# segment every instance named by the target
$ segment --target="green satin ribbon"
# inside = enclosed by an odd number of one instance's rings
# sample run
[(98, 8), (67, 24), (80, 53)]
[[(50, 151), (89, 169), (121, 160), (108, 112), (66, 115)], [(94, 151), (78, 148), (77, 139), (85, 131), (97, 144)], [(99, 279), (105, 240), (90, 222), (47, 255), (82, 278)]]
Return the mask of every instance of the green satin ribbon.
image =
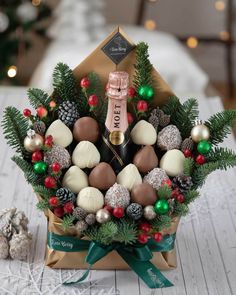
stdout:
[(126, 245), (116, 242), (112, 243), (111, 245), (105, 246), (93, 241), (82, 240), (69, 236), (63, 236), (48, 232), (48, 246), (56, 251), (73, 252), (77, 252), (88, 251), (85, 261), (89, 264), (88, 268), (79, 280), (62, 283), (65, 285), (70, 285), (84, 281), (87, 277), (92, 266), (98, 261), (104, 257), (110, 252), (114, 250), (120, 255), (135, 273), (151, 288), (161, 288), (173, 286), (173, 284), (165, 278), (162, 274), (150, 261), (153, 256), (152, 252), (164, 252), (172, 250), (174, 248), (175, 234), (171, 235), (165, 235), (161, 242), (156, 242), (152, 239), (149, 240), (147, 244), (144, 245), (137, 243), (133, 245)]

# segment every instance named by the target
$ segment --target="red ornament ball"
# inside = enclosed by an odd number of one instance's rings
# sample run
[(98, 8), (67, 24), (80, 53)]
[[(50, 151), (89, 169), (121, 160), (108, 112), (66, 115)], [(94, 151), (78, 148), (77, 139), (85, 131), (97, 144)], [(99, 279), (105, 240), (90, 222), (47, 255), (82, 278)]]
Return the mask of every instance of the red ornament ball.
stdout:
[(72, 202), (69, 202), (65, 203), (63, 207), (64, 213), (69, 214), (73, 213), (74, 206)]
[(58, 206), (59, 202), (59, 201), (57, 197), (51, 197), (49, 200), (49, 204), (54, 207)]
[(128, 97), (132, 98), (135, 97), (136, 93), (135, 89), (133, 87), (129, 87), (128, 90), (127, 95), (128, 93)]
[(130, 123), (131, 125), (134, 120), (133, 115), (129, 112), (127, 112), (127, 117), (129, 126), (130, 125)]
[(26, 108), (26, 109), (23, 110), (23, 115), (26, 117), (30, 117), (31, 115), (31, 111), (30, 110)]
[(115, 209), (114, 207), (113, 214), (116, 218), (122, 218), (124, 215), (124, 209), (121, 207), (116, 207)]
[(32, 162), (38, 162), (42, 160), (43, 158), (43, 153), (40, 151), (35, 151), (32, 155)]
[(52, 135), (48, 135), (45, 139), (44, 144), (46, 147), (52, 147), (53, 143), (53, 139)]
[(146, 233), (148, 233), (151, 229), (151, 225), (148, 223), (142, 223), (139, 225), (139, 229)]
[(55, 188), (57, 183), (56, 182), (55, 178), (51, 177), (52, 176), (47, 176), (44, 181), (44, 186), (47, 188)]
[(96, 107), (97, 106), (99, 101), (97, 95), (93, 94), (94, 95), (90, 95), (88, 99), (88, 104), (92, 107)]
[(171, 194), (172, 197), (175, 198), (180, 194), (180, 193), (178, 189), (174, 189)]
[(184, 156), (187, 158), (192, 157), (192, 153), (191, 150), (187, 149), (185, 149), (184, 152)]
[(137, 104), (137, 110), (140, 112), (146, 112), (148, 108), (148, 106), (147, 102), (143, 100), (139, 100)]
[(105, 209), (112, 214), (113, 212), (113, 208), (111, 206), (107, 205), (105, 205), (104, 208)]
[(148, 241), (148, 235), (144, 233), (142, 233), (138, 235), (138, 239), (139, 243), (144, 244), (146, 244)]
[(201, 165), (205, 163), (206, 161), (205, 157), (202, 155), (200, 154), (196, 157), (195, 162), (200, 165)]
[(43, 118), (45, 118), (47, 116), (48, 112), (46, 108), (42, 106), (41, 106), (36, 109), (36, 110), (38, 117)]
[(183, 203), (185, 199), (183, 195), (182, 194), (178, 194), (175, 198), (177, 202), (182, 203)]
[(56, 216), (60, 218), (63, 217), (64, 213), (64, 211), (62, 207), (58, 207), (54, 209), (53, 212)]
[(153, 238), (156, 242), (160, 242), (163, 238), (163, 235), (161, 233), (157, 232), (158, 233), (154, 233)]
[(89, 88), (90, 84), (90, 82), (88, 78), (86, 77), (85, 77), (81, 79), (80, 84), (81, 87), (86, 89)]
[(54, 109), (56, 106), (56, 102), (52, 100), (53, 101), (50, 101), (49, 105), (51, 109)]
[(169, 179), (165, 179), (167, 180), (163, 180), (162, 185), (165, 186), (163, 185), (168, 185), (170, 188), (172, 185), (172, 181)]
[(53, 163), (51, 167), (53, 172), (57, 173), (60, 172), (61, 168), (60, 164), (58, 162), (54, 162), (56, 163)]

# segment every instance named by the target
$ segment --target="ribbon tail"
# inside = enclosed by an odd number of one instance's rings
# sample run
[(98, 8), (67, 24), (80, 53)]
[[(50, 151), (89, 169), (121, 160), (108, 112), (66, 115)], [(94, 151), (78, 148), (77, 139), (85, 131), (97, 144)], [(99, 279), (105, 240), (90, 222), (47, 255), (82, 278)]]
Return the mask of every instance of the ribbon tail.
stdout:
[(74, 284), (83, 282), (88, 276), (90, 272), (92, 265), (89, 265), (89, 267), (87, 269), (80, 278), (74, 281), (64, 282), (63, 285), (67, 286), (72, 285)]
[(153, 289), (158, 288), (162, 288), (169, 287), (173, 286), (173, 285), (150, 261), (143, 261), (141, 264), (140, 261), (136, 259), (132, 256), (127, 253), (122, 249), (116, 249), (119, 254), (125, 261), (136, 274), (145, 282), (148, 287)]

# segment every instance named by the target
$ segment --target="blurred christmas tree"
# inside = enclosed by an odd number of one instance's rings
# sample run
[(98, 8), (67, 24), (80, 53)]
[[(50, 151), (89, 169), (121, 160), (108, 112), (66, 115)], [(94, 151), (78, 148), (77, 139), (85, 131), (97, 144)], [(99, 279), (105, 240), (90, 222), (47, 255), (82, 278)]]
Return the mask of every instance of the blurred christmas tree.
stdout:
[(14, 84), (18, 84), (17, 73), (18, 69), (17, 67), (20, 61), (32, 44), (31, 38), (30, 37), (32, 33), (41, 36), (45, 36), (46, 28), (45, 21), (51, 14), (51, 10), (50, 6), (46, 4), (46, 1), (38, 0), (26, 1), (28, 0), (0, 0), (0, 82), (4, 80)]

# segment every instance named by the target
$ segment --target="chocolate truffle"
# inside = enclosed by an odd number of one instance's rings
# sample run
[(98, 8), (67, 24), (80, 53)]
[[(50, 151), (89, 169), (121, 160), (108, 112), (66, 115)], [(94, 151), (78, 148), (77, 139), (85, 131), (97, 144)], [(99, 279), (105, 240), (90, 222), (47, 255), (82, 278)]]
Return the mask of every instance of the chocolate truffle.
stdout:
[(89, 141), (93, 143), (95, 143), (98, 139), (100, 133), (99, 128), (99, 126), (96, 120), (90, 117), (82, 117), (75, 122), (73, 130), (73, 136), (76, 141)]
[(131, 194), (131, 200), (134, 202), (139, 204), (143, 206), (151, 205), (155, 203), (157, 199), (157, 197), (156, 193), (154, 189), (150, 184), (146, 183), (142, 183), (138, 185), (137, 185), (132, 189)]
[(106, 190), (110, 188), (116, 181), (116, 176), (112, 168), (108, 163), (102, 162), (101, 162), (92, 170), (89, 176), (89, 184), (92, 186), (97, 188), (101, 190)]
[(158, 163), (158, 159), (155, 152), (153, 147), (148, 145), (140, 149), (135, 155), (133, 161), (134, 165), (137, 167), (140, 172), (145, 173), (146, 173), (157, 167)]

